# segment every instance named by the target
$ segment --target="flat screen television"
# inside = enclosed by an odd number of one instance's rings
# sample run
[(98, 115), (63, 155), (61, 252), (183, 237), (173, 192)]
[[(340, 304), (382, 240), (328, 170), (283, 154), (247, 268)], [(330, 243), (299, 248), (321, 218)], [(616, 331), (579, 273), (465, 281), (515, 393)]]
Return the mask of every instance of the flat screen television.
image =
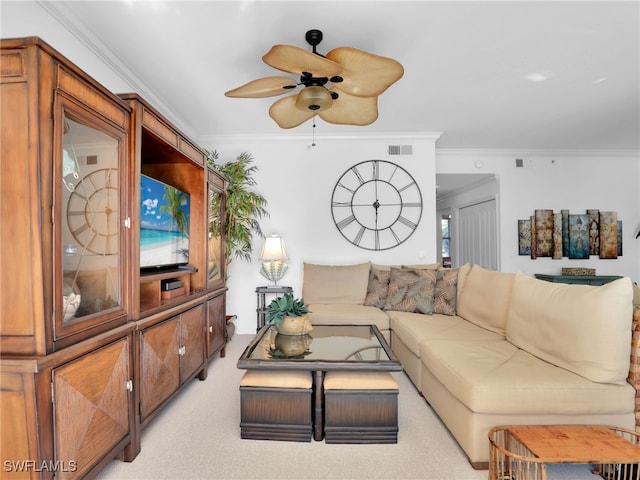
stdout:
[(169, 268), (189, 264), (189, 244), (190, 198), (189, 194), (163, 182), (145, 175), (141, 175), (140, 234), (140, 268), (145, 270)]

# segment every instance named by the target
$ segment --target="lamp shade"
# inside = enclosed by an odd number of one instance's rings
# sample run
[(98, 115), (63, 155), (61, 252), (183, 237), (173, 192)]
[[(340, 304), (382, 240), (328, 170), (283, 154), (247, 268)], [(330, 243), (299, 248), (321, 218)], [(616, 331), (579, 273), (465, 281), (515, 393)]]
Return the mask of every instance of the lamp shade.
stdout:
[(286, 261), (288, 259), (282, 238), (274, 234), (265, 239), (260, 259), (263, 262), (261, 268), (260, 273), (269, 280), (274, 282), (274, 286), (277, 286), (277, 281), (281, 279), (286, 272), (288, 268)]
[(271, 235), (265, 239), (261, 255), (260, 256), (260, 260), (267, 261), (286, 261), (288, 258), (286, 253), (284, 244), (283, 239), (279, 236), (275, 235)]
[(308, 86), (299, 93), (296, 102), (296, 107), (302, 110), (310, 110), (314, 112), (317, 112), (331, 108), (332, 102), (331, 94), (325, 87), (319, 86)]

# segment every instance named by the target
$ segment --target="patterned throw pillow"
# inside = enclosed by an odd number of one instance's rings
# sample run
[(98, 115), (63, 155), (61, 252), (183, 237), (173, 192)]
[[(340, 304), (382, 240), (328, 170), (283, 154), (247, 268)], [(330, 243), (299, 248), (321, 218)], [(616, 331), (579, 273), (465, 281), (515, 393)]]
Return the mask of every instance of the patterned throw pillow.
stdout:
[(391, 268), (391, 273), (387, 295), (384, 310), (388, 310), (412, 312), (417, 312), (425, 314), (433, 314), (433, 302), (435, 287), (437, 276), (437, 271), (428, 269), (403, 269)]
[(455, 315), (456, 313), (458, 269), (447, 269), (438, 270), (434, 296), (434, 313), (449, 315)]
[(369, 279), (366, 297), (365, 296), (364, 305), (369, 306), (373, 306), (381, 309), (385, 306), (390, 278), (391, 270), (383, 270), (372, 267), (369, 274)]

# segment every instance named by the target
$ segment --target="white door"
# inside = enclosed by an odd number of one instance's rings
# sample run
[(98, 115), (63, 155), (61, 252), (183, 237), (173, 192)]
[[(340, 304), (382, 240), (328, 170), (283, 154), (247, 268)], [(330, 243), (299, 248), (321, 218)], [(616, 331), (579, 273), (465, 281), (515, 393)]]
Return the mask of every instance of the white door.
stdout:
[(497, 219), (496, 200), (492, 199), (458, 209), (458, 219), (457, 223), (458, 229), (458, 256), (458, 265), (471, 264), (477, 264), (487, 269), (498, 270), (497, 249)]

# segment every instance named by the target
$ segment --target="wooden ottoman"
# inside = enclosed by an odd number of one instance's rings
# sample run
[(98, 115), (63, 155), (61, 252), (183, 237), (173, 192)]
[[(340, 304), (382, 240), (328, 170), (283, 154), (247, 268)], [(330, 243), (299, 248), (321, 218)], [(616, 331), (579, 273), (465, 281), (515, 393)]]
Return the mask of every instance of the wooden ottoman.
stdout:
[(242, 439), (276, 440), (310, 442), (312, 434), (312, 377), (309, 371), (287, 371), (249, 370), (244, 375), (240, 383), (241, 419), (240, 427)]
[(389, 372), (367, 372), (329, 371), (325, 376), (323, 384), (324, 390), (324, 414), (325, 418), (324, 431), (326, 443), (397, 443), (398, 421), (398, 384)]

